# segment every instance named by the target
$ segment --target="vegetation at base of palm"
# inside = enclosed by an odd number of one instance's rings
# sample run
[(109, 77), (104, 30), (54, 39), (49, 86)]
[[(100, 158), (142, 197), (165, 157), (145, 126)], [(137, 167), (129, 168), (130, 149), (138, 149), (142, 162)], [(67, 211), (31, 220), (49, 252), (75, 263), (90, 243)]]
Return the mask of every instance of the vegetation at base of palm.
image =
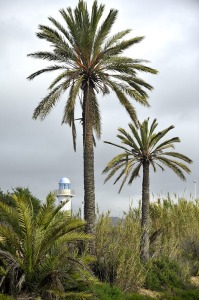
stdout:
[(0, 243), (0, 292), (12, 295), (15, 297), (20, 294), (26, 294), (41, 295), (41, 299), (61, 299), (73, 296), (76, 299), (88, 298), (91, 295), (84, 292), (85, 288), (97, 281), (90, 272), (88, 264), (94, 260), (86, 254), (78, 255), (77, 242), (84, 240), (89, 240), (90, 236), (82, 232), (85, 222), (77, 219), (71, 219), (66, 212), (59, 211), (65, 203), (56, 207), (54, 195), (49, 194), (45, 203), (42, 203), (36, 215), (32, 203), (25, 195), (12, 195), (16, 205), (12, 206), (0, 201), (0, 213), (4, 220), (0, 222), (0, 231), (2, 240)]
[[(108, 283), (112, 286), (116, 286), (125, 292), (125, 290), (133, 292), (137, 291), (149, 281), (151, 270), (156, 270), (157, 274), (153, 273), (153, 275), (159, 282), (165, 280), (165, 289), (172, 283), (174, 288), (178, 286), (172, 278), (168, 283), (164, 277), (167, 272), (169, 276), (175, 278), (180, 286), (186, 285), (189, 280), (190, 276), (199, 275), (199, 257), (198, 253), (199, 229), (199, 201), (191, 202), (181, 198), (172, 201), (170, 195), (169, 197), (150, 204), (150, 257), (152, 257), (146, 265), (143, 265), (140, 260), (140, 249), (139, 249), (141, 233), (140, 225), (141, 213), (141, 204), (136, 208), (130, 208), (128, 212), (124, 214), (120, 222), (114, 225), (111, 223), (110, 212), (104, 214), (98, 215), (95, 237), (96, 249), (95, 275), (102, 281)], [(172, 273), (172, 269), (175, 264), (178, 271)], [(159, 267), (162, 265), (162, 275)]]
[[(12, 271), (18, 263), (14, 279), (21, 282), (21, 290), (19, 298), (27, 299), (34, 295), (44, 299), (50, 299), (45, 290), (53, 290), (51, 297), (63, 299), (91, 299), (119, 299), (150, 299), (150, 297), (139, 295), (140, 288), (144, 287), (156, 290), (162, 290), (159, 299), (198, 299), (199, 292), (189, 285), (190, 275), (199, 275), (199, 256), (198, 252), (199, 238), (199, 201), (189, 201), (168, 194), (168, 198), (160, 199), (150, 205), (150, 254), (151, 258), (147, 264), (143, 265), (140, 260), (139, 249), (141, 233), (140, 223), (141, 215), (141, 204), (136, 208), (130, 207), (128, 212), (124, 213), (123, 218), (116, 224), (112, 224), (109, 212), (105, 214), (98, 214), (95, 237), (96, 249), (97, 249), (96, 258), (94, 262), (84, 252), (82, 258), (77, 254), (75, 243), (67, 238), (63, 249), (59, 243), (50, 248), (49, 252), (45, 256), (47, 245), (41, 248), (40, 260), (37, 266), (32, 264), (36, 274), (36, 268), (49, 274), (39, 278), (38, 271), (36, 281), (32, 276), (32, 285), (22, 276), (28, 268), (28, 256), (28, 242), (25, 238), (26, 234), (24, 230), (22, 214), (17, 209), (18, 201), (22, 205), (21, 210), (27, 204), (28, 209), (24, 211), (24, 218), (32, 208), (31, 201), (24, 201), (22, 197), (18, 197), (20, 201), (14, 200), (16, 204), (8, 209), (5, 202), (0, 204), (1, 210), (6, 217), (4, 205), (11, 216), (14, 211), (16, 217), (8, 219), (10, 240), (5, 238), (5, 232), (1, 230), (4, 223), (0, 223), (0, 233), (4, 232), (0, 245), (0, 250), (11, 254), (6, 259), (12, 259), (12, 264), (7, 272), (8, 261), (0, 259), (0, 279), (1, 285), (0, 292), (9, 295)], [(46, 217), (41, 219), (49, 229), (45, 229), (44, 236), (52, 226), (47, 226), (46, 220), (50, 218), (49, 205), (52, 209), (54, 201), (50, 195), (46, 204), (42, 204), (40, 209), (46, 211)], [(52, 224), (62, 224), (64, 217), (67, 224), (67, 214), (57, 211)], [(95, 275), (104, 283), (96, 284), (89, 271), (88, 264), (91, 260), (94, 267)], [(34, 251), (43, 242), (38, 242), (36, 235), (33, 244)], [(82, 222), (78, 220), (81, 224), (75, 231), (77, 235), (81, 234)], [(73, 233), (73, 224), (78, 221), (72, 219), (71, 230), (67, 235)], [(15, 243), (11, 242), (13, 231), (17, 237)], [(39, 241), (39, 226), (32, 226), (36, 231)], [(82, 235), (74, 241), (84, 239)], [(17, 218), (19, 226), (14, 225)], [(32, 213), (35, 219), (40, 217)], [(58, 286), (49, 286), (53, 282)], [(16, 247), (19, 237), (21, 242)], [(67, 285), (62, 283), (67, 278)], [(12, 223), (16, 231), (12, 230)], [(60, 281), (63, 285), (65, 290), (61, 287)], [(71, 292), (76, 294), (72, 297)], [(29, 242), (32, 236), (29, 235)], [(67, 251), (67, 257), (64, 256)], [(58, 218), (61, 213), (62, 217)]]
[(162, 299), (162, 300), (166, 299), (164, 300), (199, 300), (199, 291), (195, 289), (190, 289), (184, 290), (178, 289), (174, 289), (174, 290), (169, 292), (165, 292), (160, 300)]
[(98, 220), (96, 226), (95, 238), (96, 250), (96, 260), (94, 270), (94, 272), (100, 281), (107, 282), (112, 286), (117, 286), (123, 290), (136, 290), (143, 285), (145, 278), (145, 270), (142, 265), (140, 260), (139, 243), (141, 234), (139, 216), (136, 210), (130, 209), (128, 213), (124, 217), (116, 226), (112, 225), (109, 213), (98, 216)]
[(153, 300), (153, 298), (147, 296), (143, 296), (138, 294), (124, 292), (121, 290), (116, 286), (111, 287), (109, 284), (105, 283), (99, 285), (99, 284), (94, 286), (94, 296), (93, 300)]
[(188, 279), (184, 274), (183, 270), (176, 261), (172, 261), (167, 258), (169, 257), (162, 257), (158, 259), (154, 259), (150, 260), (147, 266), (147, 275), (145, 281), (145, 288), (148, 289), (158, 291), (162, 291), (169, 290), (175, 288), (184, 289), (188, 284)]
[(108, 174), (105, 180), (105, 182), (114, 176), (117, 171), (120, 171), (119, 175), (115, 178), (114, 184), (122, 178), (122, 182), (119, 191), (120, 192), (126, 181), (130, 184), (139, 176), (141, 168), (143, 173), (142, 182), (142, 211), (141, 224), (142, 230), (141, 247), (140, 245), (142, 262), (146, 263), (149, 259), (149, 207), (150, 201), (149, 196), (150, 192), (149, 189), (150, 183), (149, 172), (150, 165), (155, 173), (158, 166), (163, 171), (165, 166), (172, 170), (180, 179), (184, 180), (186, 179), (184, 173), (190, 173), (190, 170), (185, 163), (190, 163), (193, 161), (186, 156), (170, 149), (175, 149), (174, 144), (180, 142), (179, 137), (175, 137), (164, 140), (163, 139), (168, 132), (174, 128), (174, 126), (170, 126), (163, 130), (156, 133), (155, 130), (158, 125), (156, 118), (149, 126), (149, 118), (140, 123), (139, 122), (138, 130), (132, 123), (129, 123), (130, 134), (122, 128), (118, 128), (119, 134), (116, 136), (121, 140), (121, 145), (105, 141), (106, 143), (122, 149), (123, 152), (112, 159), (107, 165), (103, 172)]
[(111, 286), (106, 283), (95, 285), (94, 284), (93, 290), (94, 288), (94, 295), (93, 300), (152, 300), (156, 299), (163, 300), (199, 300), (199, 291), (195, 289), (181, 289), (173, 288), (173, 289), (166, 292), (162, 292), (155, 296), (155, 294), (151, 292), (151, 296), (144, 294), (143, 296), (142, 294), (125, 292), (121, 291), (117, 286), (109, 287)]
[(139, 71), (154, 74), (158, 71), (146, 66), (146, 60), (129, 58), (123, 55), (124, 51), (134, 45), (142, 41), (144, 37), (136, 37), (127, 39), (123, 39), (126, 35), (130, 33), (129, 29), (121, 31), (110, 37), (110, 32), (115, 22), (118, 12), (117, 10), (111, 9), (103, 21), (102, 18), (105, 6), (94, 1), (90, 13), (85, 1), (79, 0), (77, 7), (73, 10), (69, 7), (65, 10), (61, 8), (60, 13), (65, 24), (63, 25), (52, 17), (48, 17), (53, 27), (39, 25), (39, 30), (37, 37), (46, 41), (50, 44), (52, 51), (41, 51), (29, 54), (33, 58), (45, 60), (53, 62), (53, 65), (44, 68), (31, 74), (28, 79), (32, 80), (37, 76), (44, 73), (54, 71), (62, 71), (49, 86), (49, 92), (38, 105), (35, 109), (33, 116), (34, 120), (39, 117), (43, 120), (49, 114), (66, 90), (69, 90), (63, 116), (62, 122), (71, 125), (75, 150), (76, 148), (75, 108), (77, 100), (79, 97), (82, 110), (82, 116), (78, 116), (83, 126), (83, 145), (84, 167), (84, 215), (87, 222), (86, 227), (86, 232), (93, 233), (95, 220), (95, 197), (94, 174), (94, 131), (99, 139), (101, 135), (101, 119), (97, 94), (105, 95), (113, 91), (116, 96), (137, 125), (137, 118), (135, 110), (128, 98), (132, 98), (136, 101), (145, 106), (149, 106), (147, 90), (152, 90), (152, 86), (138, 76)]
[(199, 221), (198, 217), (199, 213), (199, 201), (188, 201), (183, 198), (176, 199), (176, 204), (169, 194), (168, 198), (161, 201), (159, 198), (158, 202), (150, 204), (151, 233), (159, 231), (160, 233), (155, 241), (150, 248), (151, 255), (159, 258), (167, 256), (172, 260), (177, 260), (184, 268), (184, 273), (190, 273), (193, 275), (199, 275)]

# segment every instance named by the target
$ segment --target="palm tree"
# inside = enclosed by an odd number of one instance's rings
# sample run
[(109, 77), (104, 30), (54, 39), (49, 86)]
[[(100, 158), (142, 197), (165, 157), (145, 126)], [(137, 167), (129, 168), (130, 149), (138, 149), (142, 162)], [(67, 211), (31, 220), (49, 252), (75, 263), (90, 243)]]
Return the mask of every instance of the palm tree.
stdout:
[(0, 213), (4, 217), (0, 224), (0, 291), (15, 297), (19, 294), (36, 296), (41, 295), (43, 299), (58, 299), (69, 296), (79, 296), (79, 299), (85, 298), (89, 295), (83, 291), (83, 288), (93, 281), (92, 277), (87, 266), (90, 257), (83, 256), (79, 256), (74, 243), (91, 238), (86, 234), (80, 231), (86, 222), (76, 219), (71, 219), (66, 212), (60, 211), (64, 203), (56, 208), (54, 196), (50, 194), (47, 198), (46, 203), (43, 203), (36, 214), (30, 199), (23, 195), (14, 195), (15, 207), (10, 206), (6, 203), (0, 202)]
[(43, 73), (60, 70), (61, 72), (49, 86), (49, 92), (38, 105), (34, 110), (33, 119), (40, 117), (42, 121), (51, 111), (66, 90), (69, 90), (64, 110), (62, 122), (68, 124), (72, 129), (74, 149), (76, 149), (75, 110), (77, 99), (80, 99), (82, 111), (81, 119), (83, 127), (83, 148), (84, 170), (84, 216), (87, 223), (85, 232), (94, 233), (95, 215), (95, 195), (94, 172), (94, 140), (93, 133), (95, 132), (97, 138), (101, 137), (101, 120), (98, 100), (96, 94), (101, 93), (103, 95), (107, 94), (112, 90), (121, 103), (131, 116), (136, 124), (137, 118), (136, 113), (127, 96), (135, 100), (145, 106), (149, 106), (148, 101), (148, 96), (146, 90), (152, 90), (152, 86), (137, 76), (137, 72), (141, 71), (156, 74), (157, 71), (144, 65), (146, 61), (139, 59), (133, 59), (122, 55), (123, 51), (136, 44), (142, 41), (144, 37), (137, 37), (124, 40), (123, 37), (130, 33), (129, 29), (117, 33), (111, 36), (109, 34), (116, 19), (118, 11), (114, 9), (110, 10), (105, 20), (101, 21), (105, 6), (103, 5), (98, 5), (97, 1), (93, 2), (90, 14), (87, 7), (86, 1), (79, 0), (77, 7), (73, 10), (69, 7), (65, 10), (61, 8), (60, 13), (63, 18), (64, 26), (52, 17), (48, 18), (54, 27), (39, 25), (39, 30), (37, 37), (45, 40), (50, 43), (52, 51), (41, 51), (29, 54), (28, 56), (53, 62), (53, 65), (44, 68), (30, 75), (27, 79), (31, 80)]
[(103, 171), (103, 173), (108, 173), (105, 182), (111, 178), (118, 170), (121, 170), (118, 177), (115, 179), (114, 184), (122, 178), (122, 182), (119, 191), (120, 192), (128, 178), (128, 184), (132, 184), (133, 180), (139, 176), (141, 168), (143, 169), (142, 190), (142, 213), (141, 224), (142, 228), (141, 255), (142, 262), (146, 262), (149, 258), (149, 184), (150, 186), (149, 177), (149, 167), (151, 166), (154, 172), (156, 172), (156, 165), (163, 171), (165, 166), (171, 169), (181, 180), (186, 180), (184, 172), (190, 173), (189, 168), (182, 162), (191, 163), (191, 159), (184, 155), (175, 151), (171, 151), (170, 149), (174, 149), (174, 144), (181, 141), (178, 137), (175, 137), (162, 141), (163, 137), (171, 130), (175, 127), (171, 126), (159, 132), (155, 133), (155, 130), (158, 124), (155, 118), (149, 127), (149, 118), (139, 125), (138, 129), (131, 123), (129, 123), (130, 133), (121, 128), (118, 129), (119, 133), (117, 136), (121, 141), (124, 146), (105, 141), (105, 143), (115, 146), (123, 150), (123, 152), (112, 159)]

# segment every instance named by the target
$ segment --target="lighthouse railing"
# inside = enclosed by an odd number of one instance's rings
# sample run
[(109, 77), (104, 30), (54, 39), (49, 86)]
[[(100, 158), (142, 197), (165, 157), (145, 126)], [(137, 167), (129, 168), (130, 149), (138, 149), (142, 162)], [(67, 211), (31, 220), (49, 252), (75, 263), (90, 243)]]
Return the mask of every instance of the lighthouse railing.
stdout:
[(57, 189), (59, 190), (55, 190), (55, 196), (63, 196), (61, 195), (66, 196), (74, 196), (75, 195), (75, 191), (71, 189)]

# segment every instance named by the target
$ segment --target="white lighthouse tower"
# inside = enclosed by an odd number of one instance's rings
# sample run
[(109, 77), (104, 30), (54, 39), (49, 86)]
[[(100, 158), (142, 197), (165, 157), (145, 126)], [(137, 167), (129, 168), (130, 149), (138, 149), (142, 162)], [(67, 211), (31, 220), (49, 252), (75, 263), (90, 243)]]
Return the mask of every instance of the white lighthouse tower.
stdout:
[(69, 179), (65, 177), (64, 177), (60, 179), (59, 184), (59, 189), (55, 191), (55, 195), (57, 198), (57, 203), (58, 205), (63, 202), (67, 202), (66, 203), (62, 208), (63, 211), (68, 211), (71, 215), (72, 211), (72, 197), (74, 197), (74, 190), (71, 189), (71, 184)]

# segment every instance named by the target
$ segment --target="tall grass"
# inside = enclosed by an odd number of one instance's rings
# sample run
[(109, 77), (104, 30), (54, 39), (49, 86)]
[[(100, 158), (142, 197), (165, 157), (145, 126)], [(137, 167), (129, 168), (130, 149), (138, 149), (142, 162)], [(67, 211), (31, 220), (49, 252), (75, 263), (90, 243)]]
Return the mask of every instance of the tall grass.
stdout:
[(111, 222), (110, 213), (100, 215), (97, 222), (95, 239), (96, 247), (96, 254), (97, 258), (95, 271), (100, 280), (108, 282), (112, 285), (116, 285), (124, 291), (136, 290), (142, 285), (145, 279), (145, 274), (144, 269), (140, 261), (139, 248), (139, 243), (141, 235), (140, 224), (139, 218), (135, 210), (129, 208), (129, 211), (117, 225), (113, 226)]
[[(95, 273), (101, 281), (108, 282), (111, 286), (116, 285), (123, 291), (135, 291), (144, 285), (147, 273), (150, 271), (147, 267), (142, 265), (140, 259), (140, 240), (141, 236), (140, 219), (141, 215), (140, 206), (137, 208), (130, 207), (128, 212), (124, 214), (120, 222), (114, 226), (111, 221), (110, 212), (98, 216), (95, 239), (96, 249), (96, 254)], [(150, 203), (150, 261), (165, 259), (178, 264), (181, 271), (179, 280), (185, 282), (190, 274), (194, 275), (198, 274), (199, 266), (199, 201), (188, 201), (184, 198), (180, 198), (174, 202), (169, 196), (165, 199), (160, 199), (155, 203)]]
[(187, 266), (188, 270), (194, 275), (198, 274), (199, 264), (199, 201), (188, 201), (183, 198), (179, 198), (176, 204), (169, 196), (167, 199), (160, 200), (156, 203), (150, 205), (151, 227), (152, 232), (159, 230), (161, 232), (157, 239), (151, 247), (151, 257), (159, 257), (166, 256), (173, 260), (177, 260), (178, 262), (183, 264), (184, 268)]

